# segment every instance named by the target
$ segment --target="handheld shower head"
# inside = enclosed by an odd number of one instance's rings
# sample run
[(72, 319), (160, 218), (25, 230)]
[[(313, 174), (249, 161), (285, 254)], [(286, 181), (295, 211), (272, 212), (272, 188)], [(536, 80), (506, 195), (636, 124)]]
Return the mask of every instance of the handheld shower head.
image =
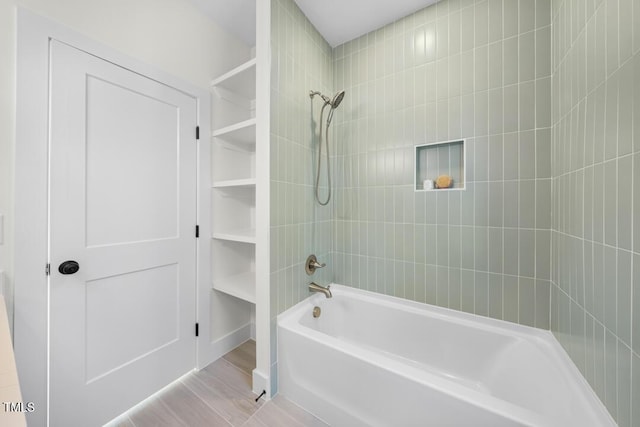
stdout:
[[(320, 112), (320, 125), (318, 151), (318, 165), (316, 173), (315, 188), (315, 197), (319, 204), (323, 206), (327, 205), (331, 197), (331, 174), (330, 169), (331, 165), (331, 161), (329, 153), (329, 127), (335, 110), (341, 103), (345, 95), (345, 91), (341, 90), (331, 99), (318, 91), (310, 91), (309, 95), (312, 101), (315, 95), (320, 95), (324, 102)], [(322, 125), (324, 111), (327, 106), (331, 107), (327, 116), (324, 142), (326, 149), (326, 160), (327, 164), (326, 168), (328, 185), (328, 194), (325, 201), (321, 201), (319, 194), (320, 173), (323, 139), (322, 140), (323, 130)], [(315, 128), (315, 122), (313, 126)]]
[(345, 91), (343, 90), (337, 93), (329, 104), (331, 107), (327, 119), (327, 128), (331, 122), (335, 109), (339, 106), (343, 99), (345, 95)]
[(319, 95), (325, 103), (325, 106), (328, 105), (333, 109), (337, 108), (344, 98), (345, 93), (344, 89), (335, 95), (333, 99), (331, 99), (325, 95), (318, 91), (310, 91), (309, 95), (312, 99), (315, 95)]
[(335, 95), (333, 99), (330, 103), (332, 108), (335, 109), (337, 108), (342, 101), (345, 95), (345, 91), (343, 90), (341, 90)]

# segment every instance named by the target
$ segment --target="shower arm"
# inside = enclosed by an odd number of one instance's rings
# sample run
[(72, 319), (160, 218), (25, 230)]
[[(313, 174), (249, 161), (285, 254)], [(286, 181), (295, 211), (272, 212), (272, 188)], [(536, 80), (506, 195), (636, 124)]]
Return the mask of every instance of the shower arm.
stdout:
[(319, 95), (323, 100), (325, 104), (325, 106), (331, 104), (331, 100), (325, 95), (318, 91), (311, 91), (310, 90), (309, 95), (312, 100), (315, 97), (313, 96)]

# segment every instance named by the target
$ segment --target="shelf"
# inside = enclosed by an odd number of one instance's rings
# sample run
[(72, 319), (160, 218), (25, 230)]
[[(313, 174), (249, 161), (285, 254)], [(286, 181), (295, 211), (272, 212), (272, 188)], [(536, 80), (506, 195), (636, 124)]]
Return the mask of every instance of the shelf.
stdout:
[(231, 230), (227, 232), (214, 232), (211, 238), (218, 239), (238, 242), (251, 243), (256, 244), (255, 229), (242, 229), (240, 230)]
[(250, 60), (217, 78), (212, 81), (211, 85), (214, 87), (222, 88), (235, 93), (247, 99), (255, 99), (256, 87), (256, 59), (254, 58)]
[[(433, 143), (419, 145), (415, 147), (415, 183), (414, 187), (415, 191), (440, 191), (465, 190), (465, 139), (458, 140)], [(444, 188), (438, 188), (436, 180), (440, 177), (445, 181), (449, 181)]]
[(256, 118), (252, 118), (217, 130), (212, 133), (212, 137), (220, 138), (228, 142), (242, 146), (250, 145), (255, 146), (256, 134)]
[(219, 146), (233, 151), (246, 153), (253, 154), (255, 153), (255, 145), (253, 142), (249, 143), (233, 142), (228, 142), (223, 139), (218, 139), (217, 144)]
[(255, 272), (246, 272), (234, 276), (222, 278), (214, 281), (213, 284), (213, 289), (255, 304), (256, 297), (255, 296), (255, 287), (256, 283), (255, 276)]
[(217, 181), (213, 183), (212, 188), (246, 188), (255, 187), (256, 183), (256, 178), (250, 178), (248, 179), (241, 179), (229, 180)]

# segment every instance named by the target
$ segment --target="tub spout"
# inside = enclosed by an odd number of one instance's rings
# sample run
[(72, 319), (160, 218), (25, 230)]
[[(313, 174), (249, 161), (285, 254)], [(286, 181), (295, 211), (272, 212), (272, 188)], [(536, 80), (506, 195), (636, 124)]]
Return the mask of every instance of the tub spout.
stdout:
[(314, 282), (311, 282), (308, 287), (310, 292), (319, 292), (324, 294), (326, 298), (331, 298), (332, 294), (330, 290), (330, 286), (324, 287), (319, 285)]

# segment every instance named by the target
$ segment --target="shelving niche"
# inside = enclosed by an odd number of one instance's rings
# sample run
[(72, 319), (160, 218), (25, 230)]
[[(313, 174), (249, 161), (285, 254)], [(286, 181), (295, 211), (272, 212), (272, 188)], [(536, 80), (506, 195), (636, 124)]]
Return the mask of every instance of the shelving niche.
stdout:
[(227, 294), (251, 303), (255, 303), (255, 244), (233, 241), (225, 239), (214, 239), (212, 246), (212, 253), (214, 257), (220, 261), (217, 268), (214, 270), (213, 281), (213, 289)]
[(252, 58), (212, 81), (215, 117), (212, 153), (212, 265), (213, 289), (252, 304), (256, 302), (255, 250), (256, 242), (255, 224), (256, 204), (256, 183), (255, 164), (256, 132), (255, 102), (256, 94), (256, 59)]
[(201, 152), (208, 151), (207, 175), (203, 175), (202, 193), (209, 194), (207, 230), (208, 243), (206, 256), (210, 261), (208, 296), (200, 292), (199, 300), (203, 305), (202, 311), (209, 319), (201, 318), (206, 328), (201, 327), (202, 337), (198, 342), (200, 363), (205, 366), (250, 339), (256, 342), (256, 363), (252, 375), (252, 390), (259, 397), (264, 392), (271, 397), (273, 354), (270, 296), (270, 242), (269, 238), (270, 218), (270, 170), (269, 166), (270, 144), (270, 59), (271, 9), (270, 2), (255, 1), (247, 2), (230, 2), (230, 7), (241, 9), (243, 14), (249, 12), (248, 8), (255, 7), (255, 29), (239, 24), (238, 48), (220, 60), (229, 67), (211, 81), (211, 111), (210, 142), (206, 147), (200, 146)]
[[(415, 146), (415, 180), (414, 187), (415, 191), (440, 191), (465, 190), (465, 139), (460, 140), (448, 141), (424, 144)], [(452, 183), (449, 188), (435, 188), (435, 180), (441, 175), (445, 175), (449, 177)]]

